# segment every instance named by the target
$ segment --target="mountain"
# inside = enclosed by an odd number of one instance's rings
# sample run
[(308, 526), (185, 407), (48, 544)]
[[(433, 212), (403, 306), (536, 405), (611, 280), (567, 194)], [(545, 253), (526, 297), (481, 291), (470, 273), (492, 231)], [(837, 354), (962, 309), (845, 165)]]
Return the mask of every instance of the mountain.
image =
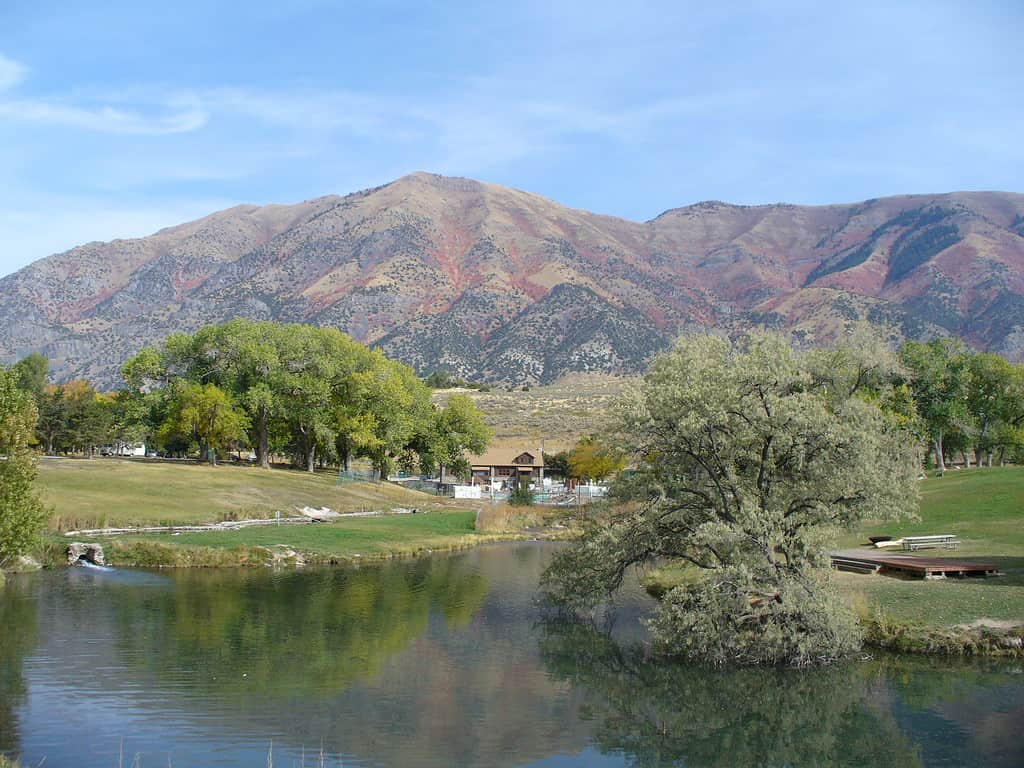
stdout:
[(49, 356), (55, 379), (86, 378), (103, 387), (120, 386), (118, 367), (131, 353), (168, 335), (239, 316), (335, 326), (426, 373), (444, 368), (461, 377), (510, 384), (548, 382), (570, 371), (635, 371), (683, 329), (717, 327), (731, 332), (754, 326), (786, 327), (808, 343), (829, 341), (851, 321), (865, 317), (897, 338), (957, 334), (976, 346), (1020, 359), (1024, 353), (1024, 195), (994, 192), (896, 196), (851, 204), (807, 207), (786, 204), (742, 206), (713, 201), (670, 210), (644, 224), (564, 207), (538, 195), (472, 180), (417, 173), (378, 188), (290, 205), (240, 206), (142, 238), (89, 244), (41, 260), (0, 280), (0, 361), (9, 362), (36, 350)]

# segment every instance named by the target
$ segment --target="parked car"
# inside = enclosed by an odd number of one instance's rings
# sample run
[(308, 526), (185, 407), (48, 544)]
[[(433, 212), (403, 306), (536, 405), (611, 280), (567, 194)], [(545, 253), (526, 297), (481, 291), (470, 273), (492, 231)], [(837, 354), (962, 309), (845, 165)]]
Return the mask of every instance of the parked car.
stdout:
[(158, 452), (154, 450), (153, 450), (146, 452), (146, 457), (149, 458), (158, 458), (159, 456)]

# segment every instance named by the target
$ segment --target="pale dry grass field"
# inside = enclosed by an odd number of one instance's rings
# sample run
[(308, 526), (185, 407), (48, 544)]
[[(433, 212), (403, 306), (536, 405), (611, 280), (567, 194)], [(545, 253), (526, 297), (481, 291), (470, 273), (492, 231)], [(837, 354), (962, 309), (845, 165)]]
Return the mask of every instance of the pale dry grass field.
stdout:
[(609, 408), (633, 379), (605, 374), (571, 374), (550, 385), (532, 387), (526, 391), (495, 388), (487, 392), (464, 389), (437, 390), (434, 394), (434, 401), (442, 406), (452, 394), (468, 394), (484, 413), (486, 422), (494, 431), (493, 447), (523, 447), (540, 448), (549, 453), (571, 448), (579, 437), (600, 431), (605, 425)]

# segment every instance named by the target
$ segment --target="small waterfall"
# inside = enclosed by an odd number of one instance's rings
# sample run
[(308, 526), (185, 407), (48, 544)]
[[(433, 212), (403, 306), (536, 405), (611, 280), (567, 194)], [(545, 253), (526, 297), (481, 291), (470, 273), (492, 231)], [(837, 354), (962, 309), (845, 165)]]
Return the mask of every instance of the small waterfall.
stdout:
[(103, 565), (99, 565), (90, 561), (83, 554), (73, 565), (95, 571), (104, 572), (111, 572), (115, 570), (113, 567)]

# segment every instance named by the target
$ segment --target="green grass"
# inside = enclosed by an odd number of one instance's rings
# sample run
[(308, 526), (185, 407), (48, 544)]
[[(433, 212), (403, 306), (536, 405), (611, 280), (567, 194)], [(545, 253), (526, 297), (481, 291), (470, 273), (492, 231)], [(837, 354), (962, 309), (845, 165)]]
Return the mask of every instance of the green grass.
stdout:
[(306, 562), (350, 562), (419, 554), (426, 551), (457, 549), (497, 538), (478, 534), (474, 530), (475, 511), (433, 511), (428, 513), (350, 519), (321, 524), (256, 527), (234, 531), (106, 537), (96, 539), (103, 545), (110, 564), (137, 566), (209, 566), (258, 565), (270, 561), (269, 551), (284, 553), (283, 564), (295, 564), (289, 549)]
[(276, 510), (293, 515), (295, 506), (329, 507), (337, 511), (386, 510), (399, 506), (420, 508), (426, 513), (349, 518), (329, 523), (249, 527), (234, 531), (163, 533), (99, 537), (111, 564), (133, 566), (253, 566), (273, 562), (338, 562), (420, 554), (424, 551), (454, 549), (494, 540), (522, 537), (527, 534), (513, 529), (482, 533), (474, 530), (476, 512), (453, 507), (450, 501), (386, 483), (352, 483), (337, 487), (335, 475), (277, 469), (269, 471), (248, 467), (135, 462), (99, 459), (43, 461), (40, 468), (40, 484), (46, 502), (54, 509), (49, 532), (37, 554), (46, 563), (61, 563), (67, 542), (61, 531), (92, 528), (205, 523), (228, 519), (271, 518)]
[(251, 467), (135, 462), (104, 458), (91, 460), (45, 460), (40, 463), (39, 484), (45, 502), (53, 509), (49, 529), (57, 531), (104, 527), (210, 523), (230, 519), (272, 517), (276, 510), (291, 516), (297, 506), (329, 507), (340, 512), (403, 506), (420, 506), (437, 501), (436, 497), (384, 483), (350, 483), (338, 487), (334, 473), (311, 473), (281, 469), (263, 470)]
[(964, 542), (956, 555), (989, 555), (1024, 556), (1024, 467), (973, 469), (948, 473), (943, 477), (929, 477), (921, 482), (921, 505), (918, 520), (864, 525), (857, 532), (840, 537), (840, 545), (857, 546), (864, 542), (867, 535), (887, 535), (900, 536), (939, 533), (952, 533)]
[(1024, 623), (1024, 466), (947, 472), (944, 477), (930, 477), (922, 482), (919, 521), (864, 525), (856, 532), (840, 537), (840, 547), (861, 547), (869, 534), (900, 536), (947, 533), (953, 534), (963, 542), (958, 550), (924, 550), (921, 555), (932, 557), (957, 557), (994, 563), (1006, 576), (986, 579), (904, 580), (885, 576), (837, 573), (836, 580), (841, 589), (856, 603), (893, 621), (937, 627), (967, 624), (981, 620)]
[(183, 533), (172, 537), (163, 534), (143, 538), (183, 546), (201, 546), (221, 548), (244, 546), (273, 546), (281, 544), (307, 552), (329, 555), (351, 556), (356, 554), (373, 555), (409, 547), (429, 548), (432, 544), (439, 547), (451, 539), (473, 534), (475, 513), (470, 510), (409, 515), (395, 515), (367, 518), (357, 518), (325, 524), (257, 527), (231, 531), (204, 533)]

